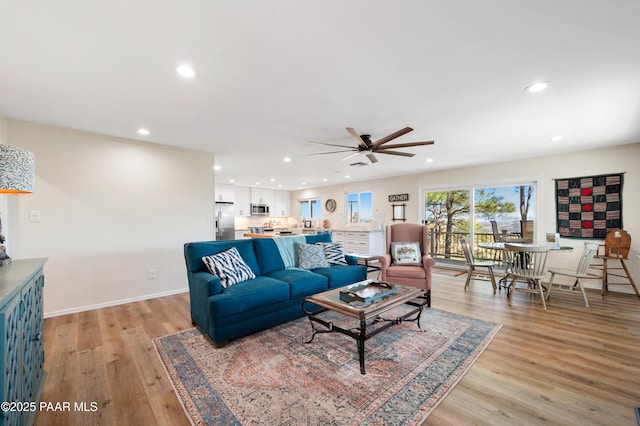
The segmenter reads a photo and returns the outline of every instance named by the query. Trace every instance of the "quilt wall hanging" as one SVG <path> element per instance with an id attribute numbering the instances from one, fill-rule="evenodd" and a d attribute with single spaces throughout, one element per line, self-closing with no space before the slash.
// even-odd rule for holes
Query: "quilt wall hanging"
<path id="1" fill-rule="evenodd" d="M 622 199 L 623 173 L 574 178 L 556 179 L 556 196 L 557 230 L 561 237 L 574 238 L 604 239 L 608 230 L 615 228 L 623 228 L 622 221 Z"/>

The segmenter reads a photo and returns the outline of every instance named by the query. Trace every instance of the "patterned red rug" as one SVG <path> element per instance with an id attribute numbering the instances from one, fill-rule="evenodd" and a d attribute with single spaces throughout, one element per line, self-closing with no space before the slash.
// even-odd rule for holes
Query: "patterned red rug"
<path id="1" fill-rule="evenodd" d="M 403 322 L 375 336 L 366 342 L 366 375 L 360 374 L 356 343 L 353 339 L 336 333 L 318 334 L 310 344 L 303 343 L 312 335 L 309 320 L 302 318 L 230 343 L 222 348 L 216 348 L 206 336 L 196 328 L 155 339 L 155 346 L 188 416 L 195 425 L 363 425 L 420 424 L 463 376 L 502 326 L 430 308 L 423 313 L 421 322 L 426 332 L 420 332 L 415 322 Z M 327 313 L 336 322 L 345 320 L 336 314 Z"/>

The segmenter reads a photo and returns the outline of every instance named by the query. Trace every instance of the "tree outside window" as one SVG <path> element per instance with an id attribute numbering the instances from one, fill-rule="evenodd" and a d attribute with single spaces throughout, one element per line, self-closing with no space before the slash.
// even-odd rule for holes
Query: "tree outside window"
<path id="1" fill-rule="evenodd" d="M 315 199 L 298 200 L 298 215 L 299 219 L 320 219 L 322 214 L 321 209 L 321 201 L 319 198 Z"/>
<path id="2" fill-rule="evenodd" d="M 347 201 L 346 204 L 346 223 L 371 223 L 373 219 L 372 200 L 373 196 L 371 191 L 363 191 L 365 192 L 347 193 L 346 196 Z"/>

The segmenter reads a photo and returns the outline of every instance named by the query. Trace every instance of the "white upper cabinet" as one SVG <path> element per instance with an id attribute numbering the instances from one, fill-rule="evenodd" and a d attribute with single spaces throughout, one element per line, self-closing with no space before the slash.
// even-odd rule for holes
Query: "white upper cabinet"
<path id="1" fill-rule="evenodd" d="M 249 216 L 251 213 L 250 209 L 251 199 L 251 187 L 239 187 L 235 187 L 235 203 L 234 201 L 235 208 L 235 212 L 236 216 Z"/>
<path id="2" fill-rule="evenodd" d="M 275 196 L 275 192 L 273 189 L 259 188 L 251 187 L 251 203 L 258 204 L 273 204 Z"/>
<path id="3" fill-rule="evenodd" d="M 270 214 L 272 216 L 283 216 L 283 217 L 291 215 L 291 195 L 289 191 L 281 190 L 275 190 L 275 200 L 271 207 Z"/>
<path id="4" fill-rule="evenodd" d="M 227 184 L 215 184 L 215 202 L 235 202 L 235 190 L 233 185 Z"/>

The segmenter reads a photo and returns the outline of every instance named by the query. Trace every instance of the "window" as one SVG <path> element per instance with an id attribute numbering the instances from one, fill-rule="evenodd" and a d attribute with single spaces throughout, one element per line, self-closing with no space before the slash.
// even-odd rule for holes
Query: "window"
<path id="1" fill-rule="evenodd" d="M 456 260 L 464 259 L 457 240 L 471 237 L 474 248 L 478 243 L 494 241 L 493 223 L 499 233 L 511 237 L 534 240 L 535 215 L 536 211 L 536 182 L 526 181 L 521 183 L 511 183 L 487 185 L 472 185 L 462 188 L 454 188 L 435 191 L 422 190 L 424 222 L 430 229 L 432 257 Z M 482 257 L 485 253 L 475 253 Z"/>
<path id="2" fill-rule="evenodd" d="M 319 198 L 315 199 L 298 200 L 298 219 L 321 219 L 321 200 Z"/>
<path id="3" fill-rule="evenodd" d="M 346 201 L 346 213 L 347 223 L 371 223 L 373 219 L 372 200 L 372 191 L 365 191 L 367 192 L 349 193 L 346 194 L 347 203 Z"/>

